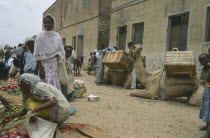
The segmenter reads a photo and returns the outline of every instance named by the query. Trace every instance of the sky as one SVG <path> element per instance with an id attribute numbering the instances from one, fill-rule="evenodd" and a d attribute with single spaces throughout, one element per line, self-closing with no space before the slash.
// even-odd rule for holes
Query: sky
<path id="1" fill-rule="evenodd" d="M 27 37 L 31 37 L 39 33 L 42 29 L 42 24 L 43 12 L 53 4 L 56 0 L 0 0 L 0 45 L 4 45 L 8 44 L 13 47 L 13 46 L 17 46 L 19 43 L 23 43 L 24 41 Z"/>

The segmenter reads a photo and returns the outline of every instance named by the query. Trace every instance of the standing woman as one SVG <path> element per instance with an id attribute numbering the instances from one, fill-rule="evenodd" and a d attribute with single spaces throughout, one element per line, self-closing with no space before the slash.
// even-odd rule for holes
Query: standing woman
<path id="1" fill-rule="evenodd" d="M 39 75 L 41 79 L 43 79 L 45 83 L 50 84 L 57 88 L 57 89 L 61 90 L 61 86 L 59 81 L 58 70 L 59 63 L 63 60 L 65 60 L 65 53 L 64 49 L 60 35 L 56 32 L 54 31 L 55 27 L 55 23 L 54 16 L 53 18 L 50 14 L 43 18 L 44 30 L 40 33 L 37 35 L 35 43 L 34 52 L 34 56 L 36 60 L 38 65 Z"/>

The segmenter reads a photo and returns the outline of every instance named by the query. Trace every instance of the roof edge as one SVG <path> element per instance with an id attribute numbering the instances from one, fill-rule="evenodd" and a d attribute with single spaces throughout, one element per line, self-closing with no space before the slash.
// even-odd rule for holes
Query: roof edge
<path id="1" fill-rule="evenodd" d="M 44 11 L 43 14 L 44 15 L 46 11 L 50 8 L 57 2 L 59 1 L 57 0 L 53 3 L 53 4 Z"/>

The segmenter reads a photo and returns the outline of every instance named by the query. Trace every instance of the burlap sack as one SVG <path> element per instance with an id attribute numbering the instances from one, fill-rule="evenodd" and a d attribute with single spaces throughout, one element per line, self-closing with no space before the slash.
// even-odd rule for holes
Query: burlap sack
<path id="1" fill-rule="evenodd" d="M 65 66 L 65 62 L 63 61 L 59 63 L 59 79 L 60 83 L 66 86 L 68 86 L 69 80 L 68 74 Z"/>

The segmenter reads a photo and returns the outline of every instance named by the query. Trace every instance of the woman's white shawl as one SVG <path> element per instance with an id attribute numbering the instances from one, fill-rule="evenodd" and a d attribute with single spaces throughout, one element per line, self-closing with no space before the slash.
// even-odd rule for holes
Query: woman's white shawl
<path id="1" fill-rule="evenodd" d="M 65 59 L 65 53 L 61 38 L 59 34 L 57 32 L 53 31 L 49 31 L 43 30 L 42 32 L 37 35 L 34 48 L 34 56 L 36 60 L 37 61 L 49 59 L 55 57 L 57 55 L 59 55 L 59 61 Z"/>

